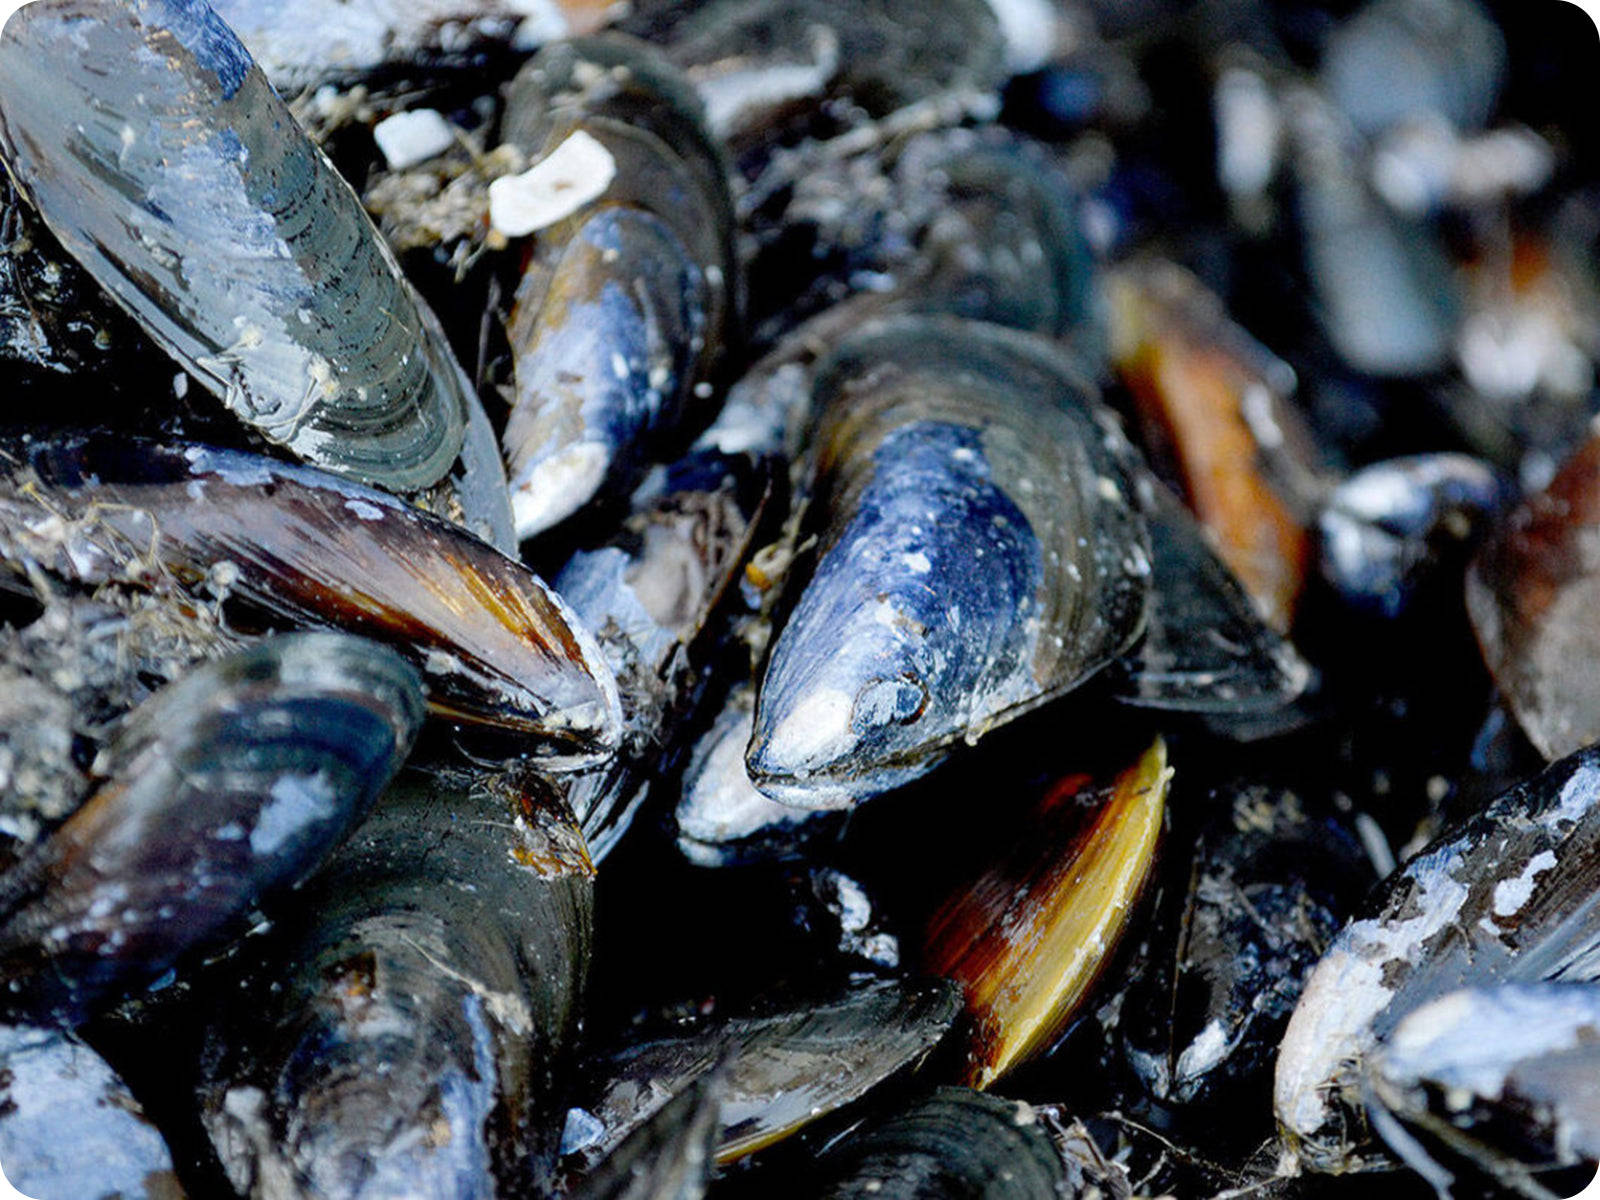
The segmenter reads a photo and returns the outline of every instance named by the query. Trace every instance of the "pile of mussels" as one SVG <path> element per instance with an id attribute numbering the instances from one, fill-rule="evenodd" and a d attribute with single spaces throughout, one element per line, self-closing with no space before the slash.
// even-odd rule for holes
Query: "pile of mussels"
<path id="1" fill-rule="evenodd" d="M 1600 1160 L 1600 685 L 1600 141 L 1589 115 L 1595 32 L 1574 6 L 1453 0 L 212 0 L 35 0 L 0 45 L 0 1165 L 29 1197 L 1005 1198 L 1571 1196 Z"/>

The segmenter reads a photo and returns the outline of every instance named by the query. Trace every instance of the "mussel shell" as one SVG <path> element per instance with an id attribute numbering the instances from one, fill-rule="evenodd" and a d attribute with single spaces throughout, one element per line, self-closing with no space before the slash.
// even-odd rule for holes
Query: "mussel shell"
<path id="1" fill-rule="evenodd" d="M 1005 48 L 993 9 L 986 3 L 963 0 L 941 4 L 937 9 L 907 0 L 871 0 L 844 6 L 821 0 L 718 0 L 703 5 L 677 6 L 666 14 L 648 12 L 647 18 L 666 17 L 666 28 L 653 32 L 668 45 L 671 57 L 705 88 L 730 71 L 745 71 L 811 43 L 819 28 L 832 35 L 841 54 L 837 74 L 804 98 L 814 105 L 839 94 L 879 115 L 941 92 L 967 90 L 978 93 L 998 88 L 1005 76 Z M 735 136 L 755 132 L 737 127 L 729 132 Z"/>
<path id="2" fill-rule="evenodd" d="M 311 873 L 361 817 L 408 752 L 424 714 L 416 673 L 391 650 L 343 634 L 318 633 L 280 637 L 197 668 L 136 709 L 96 766 L 105 782 L 83 807 L 0 878 L 0 1004 L 11 1010 L 76 1018 L 97 1004 L 161 974 L 188 951 L 217 945 L 260 901 Z"/>
<path id="3" fill-rule="evenodd" d="M 1169 262 L 1157 259 L 1129 263 L 1106 275 L 1103 290 L 1109 317 L 1113 362 L 1137 402 L 1143 443 L 1154 464 L 1176 480 L 1181 494 L 1265 619 L 1281 632 L 1287 632 L 1308 568 L 1310 497 L 1319 490 L 1309 436 L 1286 398 L 1295 386 L 1294 372 L 1231 321 L 1219 300 L 1188 273 Z"/>
<path id="4" fill-rule="evenodd" d="M 1112 668 L 1118 698 L 1134 706 L 1222 715 L 1278 709 L 1294 701 L 1306 689 L 1313 671 L 1288 640 L 1267 624 L 1239 581 L 1211 548 L 1194 519 L 1164 484 L 1149 478 L 1140 483 L 1153 563 L 1147 625 L 1143 639 Z"/>
<path id="5" fill-rule="evenodd" d="M 1436 1185 L 1447 1182 L 1449 1173 L 1432 1155 L 1463 1162 L 1507 1189 L 1536 1194 L 1524 1185 L 1532 1172 L 1600 1161 L 1600 991 L 1591 984 L 1516 984 L 1453 992 L 1412 1012 L 1379 1048 L 1369 1065 L 1370 1112 L 1392 1149 Z"/>
<path id="6" fill-rule="evenodd" d="M 929 919 L 923 946 L 923 969 L 962 984 L 968 1017 L 962 1082 L 983 1089 L 1046 1048 L 1062 1033 L 1108 962 L 1135 911 L 1154 864 L 1172 774 L 1164 743 L 1158 739 L 1138 760 L 1098 787 L 1085 775 L 1066 775 L 1048 789 L 1016 832 L 1009 850 L 967 886 L 955 890 Z"/>
<path id="7" fill-rule="evenodd" d="M 11 1194 L 43 1198 L 70 1197 L 86 1200 L 173 1200 L 184 1194 L 174 1174 L 171 1151 L 110 1065 L 76 1037 L 63 1031 L 25 1026 L 0 1026 L 0 1159 Z"/>
<path id="8" fill-rule="evenodd" d="M 1600 579 L 1589 547 L 1600 519 L 1600 437 L 1592 437 L 1565 463 L 1546 489 L 1514 509 L 1477 555 L 1467 574 L 1466 605 L 1488 668 L 1528 739 L 1548 759 L 1558 758 L 1600 739 L 1600 675 L 1591 669 L 1600 651 L 1593 615 L 1600 600 Z"/>
<path id="9" fill-rule="evenodd" d="M 1557 762 L 1539 776 L 1499 797 L 1484 812 L 1444 835 L 1387 880 L 1358 919 L 1344 927 L 1310 977 L 1282 1042 L 1276 1070 L 1275 1107 L 1281 1130 L 1302 1165 L 1333 1173 L 1369 1165 L 1373 1160 L 1360 1100 L 1363 1060 L 1407 1015 L 1444 993 L 1464 987 L 1542 981 L 1586 982 L 1600 977 L 1600 910 L 1592 884 L 1600 853 L 1600 749 L 1590 748 Z"/>
<path id="10" fill-rule="evenodd" d="M 966 138 L 957 133 L 923 144 L 913 140 L 895 169 L 904 189 L 942 193 L 918 242 L 917 256 L 898 306 L 918 312 L 940 312 L 1058 337 L 1082 337 L 1090 323 L 1092 263 L 1070 199 L 1070 186 L 1017 139 Z"/>
<path id="11" fill-rule="evenodd" d="M 1366 375 L 1403 378 L 1426 375 L 1447 366 L 1460 307 L 1456 276 L 1437 230 L 1419 221 L 1408 220 L 1387 209 L 1370 190 L 1365 166 L 1341 117 L 1321 94 L 1305 89 L 1298 93 L 1290 110 L 1298 192 L 1298 211 L 1305 273 L 1313 292 L 1313 309 L 1331 345 L 1349 368 Z"/>
<path id="12" fill-rule="evenodd" d="M 693 746 L 682 775 L 681 792 L 674 813 L 678 848 L 690 862 L 703 867 L 732 866 L 758 861 L 801 857 L 810 844 L 840 834 L 846 815 L 828 810 L 802 809 L 767 798 L 749 778 L 743 757 L 753 732 L 755 695 L 753 684 L 737 684 L 709 729 Z"/>
<path id="13" fill-rule="evenodd" d="M 767 464 L 703 449 L 654 472 L 634 496 L 634 512 L 607 544 L 575 553 L 556 576 L 555 587 L 589 628 L 596 630 L 604 656 L 616 672 L 623 706 L 624 736 L 619 754 L 599 769 L 573 781 L 567 795 L 598 863 L 626 830 L 649 782 L 668 773 L 684 728 L 705 692 L 707 680 L 702 661 L 715 651 L 721 627 L 718 611 L 751 550 L 773 484 Z"/>
<path id="14" fill-rule="evenodd" d="M 194 376 L 269 439 L 325 469 L 401 492 L 420 489 L 442 480 L 460 453 L 470 411 L 477 403 L 433 315 L 416 295 L 347 183 L 305 136 L 238 40 L 202 0 L 43 0 L 8 21 L 0 48 L 0 149 L 13 177 L 69 252 Z"/>
<path id="15" fill-rule="evenodd" d="M 602 196 L 538 235 L 508 331 L 516 358 L 517 396 L 502 439 L 511 471 L 519 536 L 532 536 L 572 514 L 598 492 L 636 478 L 651 449 L 699 410 L 700 384 L 726 346 L 738 303 L 738 273 L 726 163 L 705 125 L 697 97 L 673 67 L 648 47 L 617 35 L 557 42 L 530 61 L 511 86 L 502 138 L 539 158 L 579 130 L 600 143 L 616 171 Z"/>
<path id="16" fill-rule="evenodd" d="M 1363 6 L 1329 35 L 1320 75 L 1329 96 L 1362 135 L 1373 136 L 1409 118 L 1441 117 L 1464 132 L 1483 124 L 1493 110 L 1505 70 L 1506 46 L 1498 25 L 1476 1 L 1421 2 L 1417 0 L 1380 0 Z"/>
<path id="17" fill-rule="evenodd" d="M 526 49 L 552 37 L 591 31 L 606 7 L 595 0 L 558 0 L 548 5 L 532 5 L 516 0 L 410 0 L 406 3 L 286 0 L 214 0 L 213 8 L 237 32 L 275 88 L 286 94 L 319 84 L 363 79 L 383 70 L 414 70 L 440 60 L 452 65 L 471 61 L 470 51 Z"/>
<path id="18" fill-rule="evenodd" d="M 494 780 L 456 769 L 404 773 L 379 801 L 372 816 L 307 888 L 300 911 L 252 952 L 254 961 L 209 1029 L 199 1104 L 209 1133 L 234 1186 L 251 1195 L 487 1197 L 542 1193 L 549 1185 L 566 1105 L 558 1092 L 578 1029 L 592 933 L 592 869 L 569 815 L 538 781 Z"/>
<path id="19" fill-rule="evenodd" d="M 524 278 L 509 333 L 516 355 L 516 397 L 503 436 L 518 537 L 529 538 L 571 515 L 618 479 L 636 478 L 652 446 L 674 422 L 677 405 L 699 372 L 692 348 L 708 341 L 706 278 L 668 227 L 654 214 L 614 205 L 591 215 L 571 237 L 550 248 L 548 273 L 536 264 Z"/>
<path id="20" fill-rule="evenodd" d="M 831 1149 L 818 1164 L 826 1183 L 814 1194 L 821 1200 L 841 1200 L 868 1195 L 889 1200 L 1053 1200 L 1066 1194 L 1067 1174 L 1060 1157 L 1035 1113 L 1026 1104 L 960 1088 L 940 1088 L 924 1099 L 871 1123 Z"/>
<path id="21" fill-rule="evenodd" d="M 1359 610 L 1390 618 L 1396 617 L 1431 592 L 1454 591 L 1471 549 L 1496 511 L 1509 500 L 1509 488 L 1488 464 L 1462 454 L 1436 453 L 1380 461 L 1355 473 L 1337 487 L 1318 518 L 1322 573 L 1344 602 Z"/>
<path id="22" fill-rule="evenodd" d="M 709 1186 L 717 1135 L 722 1088 L 721 1077 L 715 1072 L 694 1081 L 625 1139 L 609 1156 L 565 1193 L 574 1200 L 699 1200 Z"/>
<path id="23" fill-rule="evenodd" d="M 719 141 L 708 128 L 699 98 L 679 70 L 650 45 L 619 34 L 567 39 L 547 47 L 520 71 L 509 89 L 501 137 L 536 157 L 548 152 L 577 128 L 584 128 L 611 150 L 619 165 L 618 175 L 597 206 L 622 205 L 655 214 L 677 233 L 697 263 L 725 268 L 735 263 L 732 246 L 735 219 L 728 184 L 729 167 Z M 731 272 L 713 284 L 712 327 L 720 327 L 738 293 L 739 279 Z"/>
<path id="24" fill-rule="evenodd" d="M 716 1158 L 724 1163 L 774 1143 L 821 1116 L 844 1106 L 926 1055 L 951 1027 L 959 1007 L 957 991 L 944 981 L 912 982 L 882 980 L 852 987 L 839 996 L 762 1015 L 720 1017 L 686 1033 L 637 1042 L 599 1060 L 589 1068 L 598 1085 L 583 1105 L 604 1125 L 604 1138 L 582 1152 L 588 1161 L 597 1160 L 683 1088 L 722 1064 L 724 1083 Z"/>
<path id="25" fill-rule="evenodd" d="M 757 786 L 775 798 L 804 807 L 861 800 L 923 774 L 949 749 L 1074 688 L 1128 649 L 1144 628 L 1151 567 L 1148 536 L 1136 502 L 1133 454 L 1109 415 L 1047 343 L 982 323 L 923 317 L 883 322 L 841 345 L 819 370 L 815 500 L 809 522 L 820 538 L 811 575 L 788 583 L 799 593 L 774 645 L 760 689 L 748 765 Z"/>
<path id="26" fill-rule="evenodd" d="M 1204 819 L 1191 852 L 1167 856 L 1166 886 L 1151 933 L 1148 953 L 1124 1000 L 1117 1032 L 1123 1057 L 1157 1108 L 1183 1110 L 1189 1120 L 1219 1124 L 1231 1132 L 1242 1106 L 1260 1114 L 1260 1126 L 1267 1127 L 1266 1098 L 1272 1058 L 1307 978 L 1352 906 L 1373 879 L 1357 838 L 1332 818 L 1312 812 L 1296 793 L 1279 787 L 1229 781 L 1203 797 Z"/>
<path id="27" fill-rule="evenodd" d="M 200 595 L 218 587 L 271 618 L 299 625 L 333 626 L 391 643 L 424 671 L 435 711 L 540 740 L 534 749 L 588 763 L 609 754 L 621 733 L 614 678 L 590 635 L 536 575 L 458 528 L 380 492 L 310 469 L 233 451 L 86 435 L 0 444 L 6 472 L 0 483 L 0 510 L 8 514 L 0 545 L 10 571 L 25 575 L 30 562 L 78 584 L 97 585 L 112 580 Z"/>

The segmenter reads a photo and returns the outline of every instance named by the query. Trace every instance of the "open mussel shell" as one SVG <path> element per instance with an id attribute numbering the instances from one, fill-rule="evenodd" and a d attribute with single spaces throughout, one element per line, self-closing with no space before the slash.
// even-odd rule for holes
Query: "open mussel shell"
<path id="1" fill-rule="evenodd" d="M 1415 1010 L 1399 1024 L 1369 1062 L 1370 1110 L 1375 1126 L 1393 1151 L 1443 1192 L 1449 1191 L 1457 1172 L 1478 1174 L 1509 1194 L 1543 1197 L 1567 1191 L 1539 1186 L 1535 1173 L 1600 1161 L 1600 989 L 1592 984 L 1545 983 L 1458 990 Z"/>
<path id="2" fill-rule="evenodd" d="M 1106 787 L 1094 787 L 1085 775 L 1068 776 L 1047 792 L 1010 853 L 966 888 L 952 895 L 930 919 L 923 952 L 923 968 L 961 983 L 969 1016 L 964 1081 L 982 1089 L 1045 1048 L 1060 1034 L 1110 958 L 1148 880 L 1162 828 L 1170 777 L 1165 744 L 1159 740 Z"/>
<path id="3" fill-rule="evenodd" d="M 251 961 L 212 1020 L 202 1064 L 201 1114 L 223 1167 L 242 1195 L 347 1197 L 426 1196 L 473 1198 L 547 1193 L 566 1107 L 559 1092 L 578 1027 L 592 936 L 592 868 L 565 806 L 536 778 L 504 779 L 455 769 L 409 770 L 382 796 L 371 817 L 307 887 L 300 908 L 250 951 Z"/>
<path id="4" fill-rule="evenodd" d="M 574 1200 L 699 1200 L 709 1185 L 719 1127 L 721 1077 L 715 1072 L 694 1081 L 625 1139 L 596 1167 L 565 1193 Z"/>
<path id="5" fill-rule="evenodd" d="M 1445 834 L 1387 880 L 1360 917 L 1342 930 L 1312 973 L 1286 1031 L 1277 1061 L 1274 1102 L 1280 1129 L 1301 1164 L 1319 1171 L 1340 1172 L 1383 1161 L 1372 1150 L 1361 1098 L 1364 1061 L 1407 1016 L 1448 991 L 1504 983 L 1591 982 L 1600 968 L 1600 916 L 1592 883 L 1600 856 L 1600 749 L 1590 748 L 1557 762 L 1540 775 L 1502 795 L 1480 814 Z"/>
<path id="6" fill-rule="evenodd" d="M 596 1162 L 676 1094 L 720 1065 L 724 1083 L 716 1157 L 720 1163 L 736 1159 L 776 1142 L 822 1116 L 856 1100 L 878 1084 L 922 1059 L 943 1037 L 960 1011 L 956 988 L 943 981 L 880 980 L 850 987 L 841 995 L 815 1003 L 753 1015 L 712 1018 L 701 1027 L 676 1035 L 638 1041 L 590 1065 L 596 1086 L 582 1104 L 603 1126 L 603 1136 L 582 1151 L 584 1161 Z"/>
<path id="7" fill-rule="evenodd" d="M 810 1194 L 822 1200 L 841 1200 L 869 1195 L 886 1200 L 1054 1200 L 1066 1194 L 1067 1174 L 1061 1157 L 1034 1111 L 1026 1104 L 966 1089 L 946 1087 L 853 1133 L 824 1154 L 817 1167 L 826 1183 Z"/>
<path id="8" fill-rule="evenodd" d="M 1139 485 L 1150 538 L 1153 567 L 1145 637 L 1111 669 L 1118 698 L 1134 706 L 1226 716 L 1282 708 L 1301 696 L 1312 677 L 1312 669 L 1286 638 L 1268 625 L 1238 580 L 1212 549 L 1196 522 L 1173 493 L 1157 480 L 1145 479 Z"/>
<path id="9" fill-rule="evenodd" d="M 1600 674 L 1591 668 L 1600 656 L 1600 630 L 1593 618 L 1600 603 L 1600 574 L 1591 547 L 1600 523 L 1600 437 L 1592 437 L 1561 468 L 1547 488 L 1513 510 L 1475 558 L 1467 575 L 1467 608 L 1483 654 L 1498 687 L 1530 742 L 1548 759 L 1558 758 L 1600 739 Z"/>
<path id="10" fill-rule="evenodd" d="M 953 747 L 1072 689 L 1127 650 L 1143 630 L 1151 569 L 1148 535 L 1134 493 L 1135 459 L 1110 415 L 1048 343 L 998 327 L 950 318 L 916 317 L 878 323 L 840 346 L 818 372 L 815 499 L 808 522 L 820 539 L 810 576 L 790 581 L 798 594 L 779 632 L 760 687 L 748 766 L 757 785 L 775 800 L 822 808 L 859 801 L 925 774 Z"/>
<path id="11" fill-rule="evenodd" d="M 538 233 L 508 331 L 515 359 L 516 392 L 502 440 L 509 464 L 518 536 L 528 538 L 567 518 L 599 493 L 629 484 L 694 410 L 705 417 L 706 375 L 725 348 L 738 303 L 732 208 L 721 151 L 705 128 L 697 97 L 672 66 L 642 43 L 613 36 L 576 39 L 549 47 L 527 65 L 512 84 L 502 137 L 538 159 L 573 139 L 585 138 L 613 171 L 600 196 Z"/>
<path id="12" fill-rule="evenodd" d="M 723 623 L 715 618 L 749 554 L 772 485 L 769 471 L 746 458 L 701 449 L 653 473 L 634 495 L 634 512 L 606 544 L 576 552 L 555 577 L 555 587 L 586 625 L 596 631 L 602 652 L 616 673 L 623 711 L 623 745 L 614 759 L 574 781 L 567 794 L 597 863 L 625 832 L 650 783 L 669 767 L 684 725 L 703 697 L 708 679 L 702 663 L 715 649 Z"/>
<path id="13" fill-rule="evenodd" d="M 42 1198 L 71 1197 L 83 1200 L 168 1200 L 184 1194 L 173 1172 L 172 1153 L 112 1067 L 83 1042 L 65 1031 L 27 1026 L 0 1026 L 0 1160 L 11 1194 Z"/>
<path id="14" fill-rule="evenodd" d="M 305 136 L 236 37 L 201 0 L 44 0 L 16 13 L 0 42 L 0 150 L 13 177 L 66 248 L 194 376 L 265 437 L 320 467 L 395 491 L 412 492 L 439 482 L 458 459 L 470 413 L 478 405 L 435 319 L 409 285 L 348 184 Z"/>
<path id="15" fill-rule="evenodd" d="M 425 712 L 415 671 L 389 649 L 345 635 L 319 633 L 279 637 L 195 669 L 136 709 L 96 766 L 104 781 L 85 805 L 0 878 L 0 1005 L 15 1011 L 76 1019 L 100 1003 L 157 977 L 188 951 L 215 946 L 263 899 L 308 875 L 362 816 L 409 750 Z"/>
<path id="16" fill-rule="evenodd" d="M 609 755 L 621 733 L 615 680 L 592 637 L 537 575 L 460 529 L 381 492 L 313 470 L 241 452 L 85 435 L 10 442 L 1 447 L 0 509 L 5 515 L 0 547 L 9 570 L 25 576 L 30 564 L 83 586 L 115 581 L 200 596 L 220 590 L 274 621 L 335 627 L 392 644 L 422 669 L 435 712 L 533 739 L 532 751 L 585 763 Z"/>

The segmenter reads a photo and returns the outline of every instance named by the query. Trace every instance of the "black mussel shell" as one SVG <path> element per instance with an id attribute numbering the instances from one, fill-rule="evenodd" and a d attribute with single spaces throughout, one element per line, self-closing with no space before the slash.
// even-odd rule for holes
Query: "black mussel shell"
<path id="1" fill-rule="evenodd" d="M 318 633 L 279 637 L 195 669 L 136 709 L 95 767 L 104 782 L 81 808 L 0 879 L 0 1007 L 72 1020 L 161 974 L 187 952 L 217 946 L 255 906 L 311 873 L 361 817 L 408 752 L 424 715 L 419 685 L 411 666 L 382 646 L 343 635 Z"/>
<path id="2" fill-rule="evenodd" d="M 812 1194 L 822 1200 L 840 1200 L 868 1195 L 888 1200 L 1055 1200 L 1064 1193 L 1067 1173 L 1038 1116 L 1025 1104 L 961 1088 L 941 1088 L 922 1100 L 866 1126 L 832 1148 L 817 1164 L 825 1183 Z"/>
<path id="3" fill-rule="evenodd" d="M 452 525 L 385 494 L 311 469 L 254 455 L 193 445 L 162 445 L 92 434 L 0 443 L 0 557 L 13 574 L 25 577 L 33 565 L 83 586 L 115 582 L 196 598 L 227 594 L 267 619 L 296 625 L 331 626 L 390 643 L 422 669 L 435 712 L 531 738 L 535 752 L 584 764 L 607 756 L 620 737 L 620 711 L 612 673 L 590 634 L 550 589 L 524 566 Z"/>

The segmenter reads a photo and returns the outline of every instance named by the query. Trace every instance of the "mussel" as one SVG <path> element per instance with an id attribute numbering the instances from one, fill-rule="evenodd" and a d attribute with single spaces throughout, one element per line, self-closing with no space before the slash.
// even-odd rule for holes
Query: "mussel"
<path id="1" fill-rule="evenodd" d="M 1369 1063 L 1369 1115 L 1392 1150 L 1444 1194 L 1461 1175 L 1474 1174 L 1511 1193 L 1541 1198 L 1566 1192 L 1538 1176 L 1600 1160 L 1600 990 L 1592 983 L 1512 984 L 1453 992 L 1417 1009 L 1398 1025 Z"/>
<path id="2" fill-rule="evenodd" d="M 1593 671 L 1595 632 L 1591 616 L 1600 579 L 1587 548 L 1600 514 L 1600 438 L 1592 438 L 1579 447 L 1547 487 L 1507 515 L 1473 563 L 1467 577 L 1467 607 L 1486 662 L 1524 733 L 1547 759 L 1560 758 L 1600 738 L 1600 696 Z"/>
<path id="3" fill-rule="evenodd" d="M 549 1187 L 565 1108 L 560 1094 L 580 1019 L 592 931 L 592 866 L 562 801 L 548 785 L 531 776 L 504 777 L 452 766 L 407 770 L 381 798 L 371 817 L 306 889 L 303 905 L 253 948 L 213 1014 L 201 1069 L 200 1107 L 208 1132 L 234 1187 L 251 1196 L 369 1197 L 415 1195 L 465 1197 L 529 1194 Z"/>
<path id="4" fill-rule="evenodd" d="M 0 1163 L 12 1193 L 43 1198 L 72 1196 L 90 1200 L 164 1200 L 184 1194 L 174 1172 L 171 1151 L 111 1066 L 77 1037 L 57 1029 L 20 1025 L 0 1027 Z"/>
<path id="5" fill-rule="evenodd" d="M 922 1059 L 942 1038 L 958 1014 L 957 990 L 943 981 L 877 980 L 856 985 L 835 996 L 807 997 L 787 1008 L 769 1002 L 768 1011 L 714 1018 L 698 1028 L 640 1041 L 602 1057 L 587 1068 L 596 1083 L 583 1107 L 599 1120 L 602 1136 L 581 1151 L 582 1161 L 595 1162 L 684 1088 L 721 1066 L 723 1079 L 716 1158 L 723 1163 L 772 1144 L 826 1114 L 856 1100 L 873 1087 Z"/>
<path id="6" fill-rule="evenodd" d="M 870 1195 L 891 1200 L 1045 1200 L 1065 1194 L 1066 1170 L 1041 1122 L 1028 1105 L 960 1088 L 940 1088 L 925 1098 L 858 1131 L 831 1149 L 819 1165 L 825 1182 L 816 1196 L 833 1200 Z"/>
<path id="7" fill-rule="evenodd" d="M 962 983 L 970 1022 L 963 1065 L 964 1081 L 981 1090 L 1048 1046 L 1063 1031 L 1111 956 L 1137 905 L 1152 868 L 1172 775 L 1164 743 L 1159 741 L 1103 787 L 1081 774 L 1066 776 L 1048 790 L 1008 854 L 969 886 L 954 892 L 929 921 L 923 955 L 925 969 Z"/>
<path id="8" fill-rule="evenodd" d="M 1143 630 L 1150 575 L 1149 540 L 1134 497 L 1135 459 L 1110 416 L 1049 345 L 987 324 L 943 318 L 905 318 L 865 331 L 834 351 L 817 382 L 816 488 L 810 523 L 820 538 L 815 561 L 775 641 L 761 685 L 747 764 L 758 787 L 773 797 L 806 807 L 856 802 L 925 774 L 952 747 L 1075 687 L 1128 649 Z"/>
<path id="9" fill-rule="evenodd" d="M 604 654 L 616 673 L 624 708 L 623 746 L 607 763 L 574 780 L 567 794 L 598 862 L 627 829 L 653 778 L 662 775 L 674 752 L 674 732 L 687 721 L 706 688 L 705 664 L 723 633 L 720 610 L 759 529 L 771 482 L 761 463 L 699 450 L 654 474 L 635 496 L 635 511 L 610 543 L 573 554 L 553 583 L 585 624 L 596 631 Z"/>
<path id="10" fill-rule="evenodd" d="M 1561 760 L 1442 837 L 1388 879 L 1361 916 L 1343 928 L 1311 975 L 1286 1031 L 1276 1066 L 1275 1109 L 1285 1140 L 1301 1164 L 1322 1172 L 1347 1171 L 1383 1161 L 1372 1146 L 1363 1106 L 1363 1072 L 1368 1055 L 1424 1004 L 1461 987 L 1506 983 L 1591 982 L 1597 977 L 1597 905 L 1592 880 L 1600 844 L 1600 750 L 1590 748 Z"/>
<path id="11" fill-rule="evenodd" d="M 181 601 L 190 596 L 225 591 L 270 620 L 342 628 L 391 643 L 411 658 L 429 680 L 430 702 L 436 711 L 536 739 L 531 749 L 581 765 L 607 757 L 620 735 L 619 703 L 612 674 L 590 635 L 554 593 L 526 568 L 459 529 L 388 495 L 320 472 L 250 454 L 188 444 L 162 445 L 98 435 L 7 442 L 0 450 L 0 552 L 9 577 L 25 580 L 34 569 L 87 588 L 115 581 Z"/>
<path id="12" fill-rule="evenodd" d="M 725 164 L 688 83 L 646 46 L 618 37 L 593 37 L 556 43 L 531 61 L 512 84 L 502 137 L 540 161 L 523 177 L 499 180 L 491 192 L 491 210 L 539 210 L 527 228 L 515 224 L 506 233 L 538 232 L 508 330 L 515 358 L 517 391 L 502 439 L 511 477 L 518 537 L 533 536 L 578 511 L 597 494 L 636 482 L 653 448 L 706 415 L 710 370 L 726 347 L 737 319 L 739 284 Z M 544 180 L 559 153 L 581 162 L 572 179 Z"/>
<path id="13" fill-rule="evenodd" d="M 401 493 L 419 493 L 444 481 L 462 459 L 461 476 L 430 502 L 502 546 L 509 533 L 501 473 L 481 406 L 433 314 L 415 293 L 348 185 L 306 137 L 230 29 L 200 0 L 88 4 L 45 0 L 16 15 L 0 40 L 0 152 L 12 177 L 62 243 L 186 370 L 268 440 L 327 470 Z"/>
<path id="14" fill-rule="evenodd" d="M 1110 323 L 1111 356 L 1138 404 L 1145 443 L 1158 470 L 1169 466 L 1179 491 L 1213 539 L 1216 549 L 1271 625 L 1286 632 L 1306 575 L 1309 546 L 1309 506 L 1317 490 L 1309 438 L 1287 400 L 1295 385 L 1293 370 L 1259 345 L 1229 320 L 1219 301 L 1188 274 L 1170 263 L 1154 260 L 1128 264 L 1107 275 L 1103 287 Z"/>
<path id="15" fill-rule="evenodd" d="M 101 786 L 77 812 L 0 877 L 0 1008 L 71 1021 L 157 977 L 187 952 L 217 946 L 260 903 L 311 873 L 358 820 L 410 750 L 424 713 L 413 669 L 390 650 L 343 634 L 317 633 L 275 638 L 191 672 L 138 707 L 95 766 Z"/>

